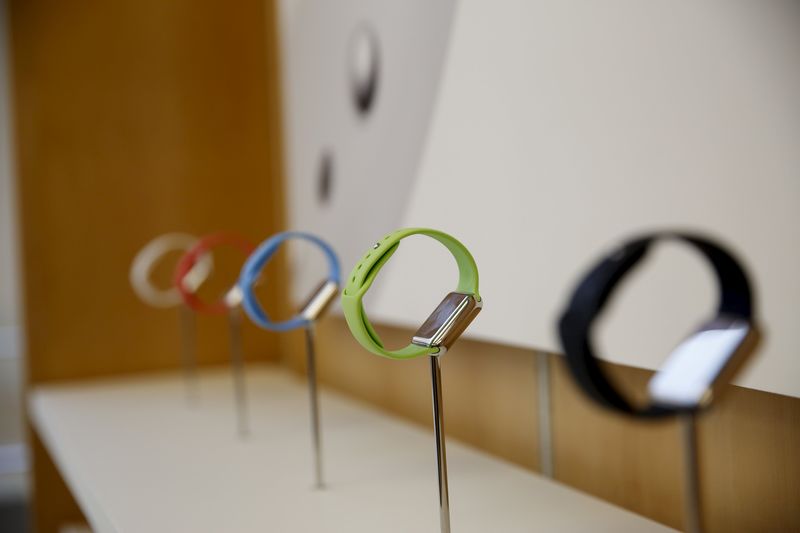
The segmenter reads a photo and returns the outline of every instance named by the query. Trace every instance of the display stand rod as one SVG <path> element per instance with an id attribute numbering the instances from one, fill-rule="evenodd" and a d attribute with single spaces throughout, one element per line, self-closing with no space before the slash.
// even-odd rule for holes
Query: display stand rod
<path id="1" fill-rule="evenodd" d="M 315 487 L 319 489 L 324 488 L 322 468 L 321 433 L 320 429 L 319 408 L 317 385 L 315 344 L 314 323 L 310 321 L 305 329 L 307 364 L 308 388 L 309 392 L 311 423 L 312 441 L 315 465 Z"/>
<path id="2" fill-rule="evenodd" d="M 247 400 L 245 384 L 244 363 L 242 344 L 242 335 L 240 307 L 238 305 L 230 308 L 228 313 L 229 325 L 231 364 L 234 386 L 234 391 L 237 415 L 237 426 L 238 432 L 241 437 L 245 437 L 249 432 L 247 409 Z"/>
<path id="3" fill-rule="evenodd" d="M 449 489 L 448 482 L 445 437 L 441 382 L 441 370 L 438 356 L 430 355 L 433 414 L 435 436 L 436 442 L 439 491 L 440 523 L 442 533 L 450 533 Z"/>
<path id="4" fill-rule="evenodd" d="M 194 312 L 185 304 L 179 305 L 179 313 L 181 344 L 181 358 L 186 389 L 187 399 L 191 402 L 195 400 L 197 396 L 196 353 L 196 324 Z"/>
<path id="5" fill-rule="evenodd" d="M 696 414 L 692 412 L 679 415 L 679 419 L 681 427 L 684 450 L 684 516 L 686 533 L 702 533 L 701 502 L 700 489 Z"/>
<path id="6" fill-rule="evenodd" d="M 551 415 L 550 364 L 550 359 L 548 353 L 541 351 L 536 352 L 537 367 L 538 423 L 539 465 L 542 474 L 549 478 L 553 478 L 554 472 L 553 457 Z"/>

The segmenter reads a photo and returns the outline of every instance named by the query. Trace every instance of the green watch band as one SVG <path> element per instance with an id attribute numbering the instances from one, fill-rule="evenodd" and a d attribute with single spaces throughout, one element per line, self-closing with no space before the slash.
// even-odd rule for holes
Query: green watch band
<path id="1" fill-rule="evenodd" d="M 436 347 L 429 347 L 411 344 L 399 350 L 391 351 L 385 349 L 382 342 L 365 314 L 362 299 L 372 284 L 380 270 L 397 249 L 402 239 L 409 236 L 419 234 L 428 236 L 441 242 L 451 253 L 456 261 L 459 271 L 458 292 L 474 295 L 476 300 L 480 301 L 478 290 L 478 272 L 476 263 L 467 248 L 453 237 L 440 231 L 422 228 L 408 228 L 395 231 L 385 236 L 370 249 L 355 266 L 347 279 L 341 298 L 342 306 L 347 323 L 355 339 L 366 349 L 375 354 L 394 359 L 407 359 L 438 353 L 440 349 Z"/>

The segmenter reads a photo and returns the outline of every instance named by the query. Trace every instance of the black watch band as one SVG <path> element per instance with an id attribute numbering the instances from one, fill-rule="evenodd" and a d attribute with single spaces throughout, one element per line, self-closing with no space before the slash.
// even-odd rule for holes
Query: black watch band
<path id="1" fill-rule="evenodd" d="M 645 257 L 652 244 L 659 240 L 672 239 L 689 244 L 709 261 L 717 277 L 719 288 L 718 316 L 739 318 L 752 322 L 753 308 L 750 284 L 745 272 L 737 260 L 720 246 L 703 237 L 679 232 L 661 232 L 647 235 L 630 240 L 592 268 L 578 285 L 559 321 L 558 328 L 567 363 L 572 375 L 584 391 L 594 400 L 607 407 L 629 415 L 644 417 L 660 417 L 672 414 L 679 410 L 674 407 L 654 404 L 641 407 L 633 404 L 616 390 L 604 372 L 592 346 L 591 333 L 593 323 L 602 313 L 614 289 L 630 270 Z"/>

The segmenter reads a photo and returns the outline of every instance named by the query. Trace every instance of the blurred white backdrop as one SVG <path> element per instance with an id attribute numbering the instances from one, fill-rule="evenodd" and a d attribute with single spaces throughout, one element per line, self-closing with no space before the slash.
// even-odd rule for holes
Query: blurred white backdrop
<path id="1" fill-rule="evenodd" d="M 500 1 L 463 0 L 445 8 L 439 3 L 341 2 L 297 2 L 285 37 L 289 134 L 290 220 L 293 226 L 322 233 L 341 251 L 345 273 L 377 237 L 398 226 L 433 226 L 452 233 L 472 249 L 479 266 L 486 307 L 466 335 L 559 352 L 554 325 L 576 280 L 601 253 L 632 233 L 661 227 L 695 229 L 720 238 L 745 259 L 759 290 L 759 312 L 768 334 L 759 354 L 737 383 L 750 387 L 800 397 L 800 336 L 796 303 L 800 298 L 798 235 L 800 209 L 800 3 L 709 0 L 685 4 L 669 2 Z M 666 245 L 624 290 L 599 339 L 610 361 L 655 369 L 675 345 L 714 306 L 715 286 L 706 265 L 689 250 Z M 433 243 L 405 243 L 379 279 L 367 305 L 376 320 L 416 327 L 454 283 L 454 266 Z M 362 119 L 354 112 L 347 90 L 347 39 L 363 23 L 371 24 L 385 49 L 374 116 Z M 320 152 L 329 147 L 335 158 L 330 200 L 321 203 L 317 189 Z M 298 283 L 310 284 L 307 263 L 297 254 Z"/>

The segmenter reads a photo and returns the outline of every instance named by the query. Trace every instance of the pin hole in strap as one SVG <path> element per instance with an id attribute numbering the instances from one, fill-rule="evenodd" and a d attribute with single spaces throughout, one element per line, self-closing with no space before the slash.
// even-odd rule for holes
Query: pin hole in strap
<path id="1" fill-rule="evenodd" d="M 378 273 L 383 266 L 391 257 L 396 251 L 401 242 L 396 242 L 389 247 L 383 250 L 377 249 L 373 252 L 368 253 L 366 257 L 356 266 L 350 280 L 350 284 L 355 283 L 360 271 L 367 262 L 367 259 L 374 253 L 382 254 L 368 266 L 368 271 L 364 274 L 363 281 L 356 289 L 359 292 L 364 292 L 370 287 Z M 344 294 L 352 295 L 346 289 Z"/>

